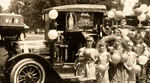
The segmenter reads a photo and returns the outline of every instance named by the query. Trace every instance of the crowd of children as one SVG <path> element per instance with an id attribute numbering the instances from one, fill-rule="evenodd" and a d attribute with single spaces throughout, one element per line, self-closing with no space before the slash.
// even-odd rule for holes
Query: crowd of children
<path id="1" fill-rule="evenodd" d="M 77 53 L 78 57 L 75 63 L 76 75 L 80 79 L 81 83 L 82 81 L 88 83 L 146 83 L 145 70 L 146 64 L 149 58 L 150 54 L 150 52 L 148 46 L 143 42 L 143 38 L 141 35 L 141 33 L 134 31 L 134 32 L 127 29 L 123 26 L 120 26 L 122 27 L 116 29 L 114 32 L 114 34 L 107 36 L 103 37 L 99 42 L 98 41 L 95 47 L 92 47 L 92 45 L 94 42 L 94 41 L 93 37 L 87 37 L 87 41 L 86 46 L 78 50 L 80 51 Z"/>

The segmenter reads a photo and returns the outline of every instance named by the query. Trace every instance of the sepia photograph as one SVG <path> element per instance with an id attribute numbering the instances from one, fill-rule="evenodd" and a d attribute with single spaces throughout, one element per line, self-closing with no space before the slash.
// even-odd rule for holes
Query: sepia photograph
<path id="1" fill-rule="evenodd" d="M 150 0 L 0 0 L 0 83 L 150 83 Z"/>

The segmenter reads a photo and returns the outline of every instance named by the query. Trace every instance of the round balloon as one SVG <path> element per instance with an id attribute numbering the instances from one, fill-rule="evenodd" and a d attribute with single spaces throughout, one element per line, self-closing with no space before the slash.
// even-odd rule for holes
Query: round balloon
<path id="1" fill-rule="evenodd" d="M 102 73 L 106 71 L 106 66 L 105 66 L 101 64 L 97 66 L 97 68 L 101 73 L 102 71 Z"/>
<path id="2" fill-rule="evenodd" d="M 55 30 L 50 30 L 48 33 L 48 37 L 53 40 L 54 38 L 55 40 L 58 36 L 58 32 Z"/>
<path id="3" fill-rule="evenodd" d="M 110 18 L 114 18 L 115 13 L 112 11 L 108 11 L 107 16 Z"/>
<path id="4" fill-rule="evenodd" d="M 138 57 L 138 60 L 139 64 L 144 65 L 147 63 L 148 59 L 146 56 L 142 55 Z"/>
<path id="5" fill-rule="evenodd" d="M 124 15 L 122 11 L 116 11 L 115 16 L 116 19 L 119 20 L 123 19 L 124 17 Z"/>
<path id="6" fill-rule="evenodd" d="M 121 56 L 121 61 L 122 63 L 127 62 L 128 58 L 128 55 L 125 53 L 124 52 Z"/>
<path id="7" fill-rule="evenodd" d="M 141 15 L 142 13 L 142 12 L 141 8 L 137 8 L 134 10 L 134 14 L 137 16 Z"/>
<path id="8" fill-rule="evenodd" d="M 149 7 L 145 4 L 142 4 L 140 7 L 140 8 L 144 14 L 147 10 L 148 8 Z"/>
<path id="9" fill-rule="evenodd" d="M 150 19 L 150 12 L 146 13 L 146 18 L 149 19 Z"/>
<path id="10" fill-rule="evenodd" d="M 118 64 L 121 60 L 121 59 L 120 55 L 119 55 L 115 53 L 115 54 L 112 55 L 111 60 L 113 64 Z"/>
<path id="11" fill-rule="evenodd" d="M 56 19 L 58 15 L 58 14 L 57 10 L 50 10 L 49 13 L 49 17 L 52 19 Z"/>
<path id="12" fill-rule="evenodd" d="M 136 74 L 139 74 L 141 70 L 141 67 L 138 65 L 134 65 L 133 67 L 132 65 L 132 70 L 131 71 Z"/>
<path id="13" fill-rule="evenodd" d="M 139 22 L 140 21 L 144 21 L 146 19 L 146 15 L 144 13 L 142 14 L 139 16 L 138 17 Z"/>
<path id="14" fill-rule="evenodd" d="M 86 48 L 84 51 L 84 53 L 83 53 L 86 59 L 89 59 L 91 56 L 91 49 L 90 48 Z"/>
<path id="15" fill-rule="evenodd" d="M 116 9 L 112 8 L 114 9 L 109 10 L 112 11 L 115 13 L 116 11 Z"/>

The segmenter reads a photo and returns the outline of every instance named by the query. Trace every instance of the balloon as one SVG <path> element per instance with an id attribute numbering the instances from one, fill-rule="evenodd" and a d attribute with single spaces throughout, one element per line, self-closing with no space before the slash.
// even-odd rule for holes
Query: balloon
<path id="1" fill-rule="evenodd" d="M 138 60 L 139 64 L 144 65 L 147 63 L 148 59 L 146 56 L 142 55 L 138 57 Z"/>
<path id="2" fill-rule="evenodd" d="M 112 63 L 114 64 L 118 64 L 121 60 L 121 59 L 120 55 L 119 55 L 115 53 L 114 55 L 113 53 L 111 60 L 112 58 Z"/>
<path id="3" fill-rule="evenodd" d="M 139 65 L 135 65 L 133 66 L 131 71 L 136 74 L 139 74 L 141 70 L 141 67 Z"/>
<path id="4" fill-rule="evenodd" d="M 106 66 L 105 66 L 101 64 L 97 66 L 97 69 L 101 72 L 105 72 L 106 70 Z"/>
<path id="5" fill-rule="evenodd" d="M 136 2 L 134 3 L 138 3 L 140 1 L 138 0 L 133 0 Z"/>
<path id="6" fill-rule="evenodd" d="M 120 20 L 124 18 L 123 12 L 121 11 L 117 11 L 115 15 L 115 18 L 118 20 Z"/>
<path id="7" fill-rule="evenodd" d="M 121 0 L 121 5 L 123 5 L 125 1 L 126 0 Z"/>
<path id="8" fill-rule="evenodd" d="M 142 14 L 142 10 L 140 8 L 136 8 L 134 11 L 134 13 L 137 17 L 138 16 Z"/>
<path id="9" fill-rule="evenodd" d="M 55 30 L 50 30 L 48 33 L 48 37 L 53 40 L 54 38 L 55 40 L 58 36 L 58 32 Z"/>
<path id="10" fill-rule="evenodd" d="M 86 50 L 85 48 L 83 55 L 84 53 L 84 55 L 88 60 L 91 56 L 91 51 L 88 47 Z"/>
<path id="11" fill-rule="evenodd" d="M 124 52 L 121 56 L 121 61 L 122 63 L 127 62 L 128 58 L 128 55 L 125 53 Z"/>
<path id="12" fill-rule="evenodd" d="M 146 13 L 146 18 L 149 19 L 150 19 L 150 12 Z"/>
<path id="13" fill-rule="evenodd" d="M 142 14 L 139 16 L 138 17 L 139 22 L 140 21 L 144 21 L 146 19 L 146 15 L 144 13 Z"/>
<path id="14" fill-rule="evenodd" d="M 134 13 L 132 7 L 128 6 L 130 7 L 127 6 L 125 8 L 124 6 L 123 13 L 123 14 L 127 16 L 135 14 Z"/>
<path id="15" fill-rule="evenodd" d="M 52 19 L 56 19 L 58 17 L 58 13 L 57 10 L 53 10 L 49 11 L 49 17 Z"/>
<path id="16" fill-rule="evenodd" d="M 116 9 L 112 8 L 114 9 L 109 10 L 112 11 L 115 13 L 116 11 Z"/>
<path id="17" fill-rule="evenodd" d="M 113 18 L 115 14 L 113 11 L 109 11 L 107 14 L 109 18 Z"/>
<path id="18" fill-rule="evenodd" d="M 142 4 L 140 7 L 140 8 L 144 14 L 147 10 L 148 8 L 149 7 L 145 4 Z"/>

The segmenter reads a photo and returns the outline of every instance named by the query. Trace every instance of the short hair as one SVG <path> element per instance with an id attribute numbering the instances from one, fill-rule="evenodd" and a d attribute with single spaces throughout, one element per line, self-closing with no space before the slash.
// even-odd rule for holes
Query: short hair
<path id="1" fill-rule="evenodd" d="M 93 40 L 95 39 L 91 36 L 87 36 L 89 37 L 86 37 L 86 41 L 89 40 L 95 41 Z"/>

